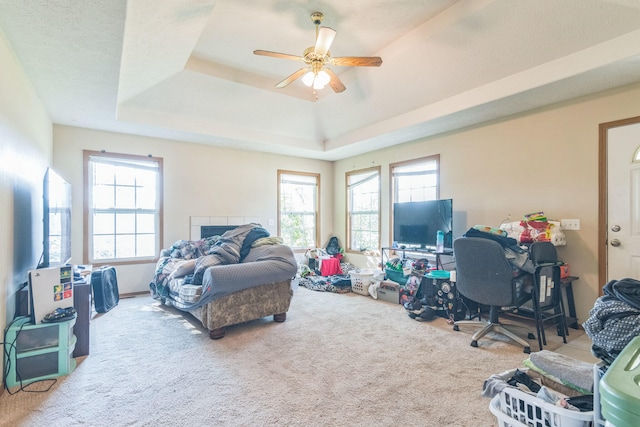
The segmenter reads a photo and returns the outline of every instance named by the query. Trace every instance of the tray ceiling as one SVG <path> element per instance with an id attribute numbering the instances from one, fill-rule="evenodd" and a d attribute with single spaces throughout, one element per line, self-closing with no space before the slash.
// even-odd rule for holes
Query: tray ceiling
<path id="1" fill-rule="evenodd" d="M 640 81 L 640 3 L 635 0 L 479 0 L 469 1 L 435 0 L 368 1 L 202 0 L 59 0 L 12 0 L 0 2 L 0 26 L 44 104 L 53 122 L 59 124 L 172 139 L 220 146 L 330 160 L 335 160 L 508 116 L 551 104 Z M 302 65 L 294 61 L 253 55 L 255 48 L 298 55 L 314 43 L 315 29 L 308 16 L 316 10 L 325 14 L 323 24 L 338 31 L 331 48 L 331 56 L 381 56 L 382 67 L 332 67 L 348 89 L 337 95 L 328 87 L 315 94 L 299 80 L 280 90 L 273 86 Z"/>

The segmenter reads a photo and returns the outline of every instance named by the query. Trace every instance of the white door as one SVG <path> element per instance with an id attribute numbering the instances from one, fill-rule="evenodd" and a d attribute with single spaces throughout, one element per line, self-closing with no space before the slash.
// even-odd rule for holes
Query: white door
<path id="1" fill-rule="evenodd" d="M 625 278 L 633 278 L 640 279 L 640 122 L 608 129 L 607 140 L 607 169 L 608 173 L 607 198 L 607 281 Z"/>

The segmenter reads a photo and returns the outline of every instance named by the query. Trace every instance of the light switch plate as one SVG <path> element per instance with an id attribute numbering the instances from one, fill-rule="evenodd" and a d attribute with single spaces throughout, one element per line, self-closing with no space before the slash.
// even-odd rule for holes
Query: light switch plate
<path id="1" fill-rule="evenodd" d="M 561 219 L 560 222 L 561 228 L 564 230 L 580 230 L 580 219 Z"/>

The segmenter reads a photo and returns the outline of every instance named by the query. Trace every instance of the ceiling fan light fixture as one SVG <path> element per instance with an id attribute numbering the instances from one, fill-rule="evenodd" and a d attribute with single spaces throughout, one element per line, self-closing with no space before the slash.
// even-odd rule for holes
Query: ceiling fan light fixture
<path id="1" fill-rule="evenodd" d="M 314 46 L 306 48 L 301 56 L 262 50 L 254 50 L 253 54 L 304 62 L 306 65 L 296 71 L 274 86 L 278 88 L 283 88 L 300 78 L 306 86 L 316 89 L 322 89 L 328 84 L 335 93 L 342 93 L 346 88 L 338 76 L 329 68 L 323 68 L 327 64 L 335 66 L 372 66 L 379 67 L 383 60 L 379 57 L 331 57 L 329 49 L 336 35 L 336 31 L 329 27 L 319 27 L 325 16 L 320 12 L 313 12 L 310 17 L 316 28 L 316 38 Z"/>
<path id="2" fill-rule="evenodd" d="M 323 87 L 330 82 L 330 77 L 328 73 L 323 69 L 317 73 L 315 80 Z"/>
<path id="3" fill-rule="evenodd" d="M 311 87 L 314 83 L 315 74 L 311 71 L 309 71 L 302 77 L 302 81 L 306 86 Z"/>
<path id="4" fill-rule="evenodd" d="M 315 89 L 322 89 L 330 82 L 330 77 L 328 73 L 323 69 L 315 73 L 313 71 L 309 71 L 302 77 L 302 81 L 306 86 L 311 87 Z"/>

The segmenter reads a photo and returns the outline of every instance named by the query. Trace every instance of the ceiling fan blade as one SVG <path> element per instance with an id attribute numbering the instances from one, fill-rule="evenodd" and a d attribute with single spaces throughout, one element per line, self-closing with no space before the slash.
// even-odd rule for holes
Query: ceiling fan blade
<path id="1" fill-rule="evenodd" d="M 346 88 L 345 86 L 339 78 L 333 71 L 328 68 L 324 68 L 324 69 L 330 77 L 329 85 L 334 91 L 334 92 L 338 93 L 342 92 L 347 89 Z"/>
<path id="2" fill-rule="evenodd" d="M 299 60 L 304 61 L 304 58 L 300 56 L 276 52 L 267 51 L 263 50 L 255 50 L 252 52 L 256 55 L 259 55 L 272 57 L 291 60 Z"/>
<path id="3" fill-rule="evenodd" d="M 309 71 L 308 67 L 303 67 L 292 74 L 274 86 L 278 88 L 283 88 L 287 86 L 294 81 L 303 75 L 308 71 Z"/>
<path id="4" fill-rule="evenodd" d="M 336 57 L 331 59 L 331 64 L 338 66 L 380 66 L 382 63 L 382 59 L 379 57 Z"/>
<path id="5" fill-rule="evenodd" d="M 336 35 L 336 31 L 328 27 L 320 27 L 317 37 L 314 52 L 321 57 L 325 56 L 329 49 Z"/>

